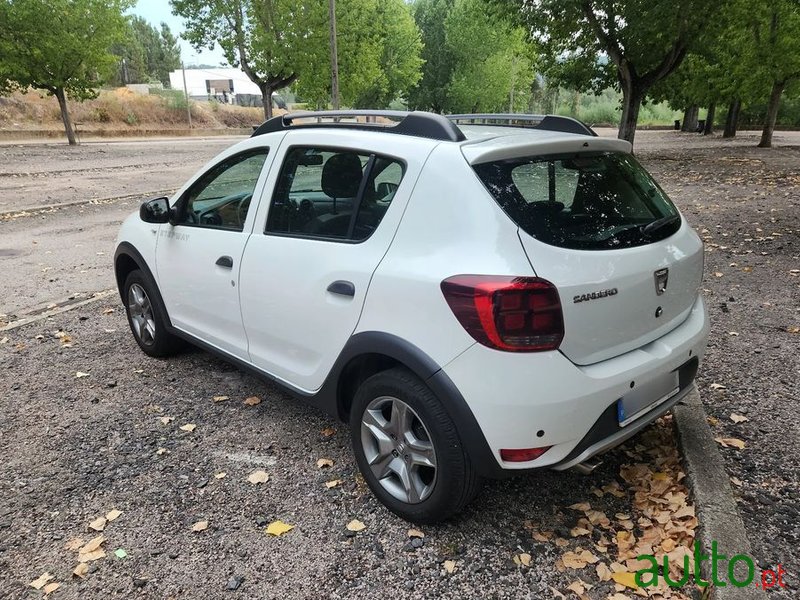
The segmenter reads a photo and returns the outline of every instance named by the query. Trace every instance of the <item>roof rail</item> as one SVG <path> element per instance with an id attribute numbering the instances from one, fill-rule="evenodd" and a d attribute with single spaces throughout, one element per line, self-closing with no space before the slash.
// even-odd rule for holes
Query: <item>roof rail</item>
<path id="1" fill-rule="evenodd" d="M 457 124 L 486 125 L 533 128 L 574 134 L 598 136 L 588 125 L 578 120 L 569 117 L 554 115 L 544 115 L 501 113 L 494 114 L 490 113 L 483 114 L 463 114 L 447 115 L 448 119 Z"/>
<path id="2" fill-rule="evenodd" d="M 411 112 L 382 110 L 342 110 L 338 111 L 295 112 L 271 118 L 256 128 L 251 137 L 273 132 L 291 129 L 333 127 L 338 128 L 363 129 L 426 138 L 436 140 L 459 142 L 467 139 L 454 122 L 441 115 L 427 112 L 415 111 Z M 293 124 L 294 121 L 302 119 L 316 119 L 316 122 L 310 122 Z M 396 121 L 396 125 L 390 125 L 385 122 L 378 122 L 378 118 Z M 323 122 L 322 119 L 333 119 L 333 122 Z M 358 121 L 357 117 L 365 117 L 365 121 Z"/>

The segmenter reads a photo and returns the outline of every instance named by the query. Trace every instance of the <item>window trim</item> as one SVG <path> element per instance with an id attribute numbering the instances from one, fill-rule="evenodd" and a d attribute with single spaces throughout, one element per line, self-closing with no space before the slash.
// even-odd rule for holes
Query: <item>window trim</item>
<path id="1" fill-rule="evenodd" d="M 252 193 L 251 203 L 255 196 L 259 181 L 264 175 L 264 170 L 271 150 L 271 146 L 259 146 L 259 147 L 247 149 L 227 156 L 206 170 L 198 177 L 192 183 L 175 202 L 174 206 L 177 210 L 178 219 L 184 219 L 188 206 L 188 199 L 193 190 L 213 171 L 228 161 L 235 159 L 239 159 L 236 164 L 244 160 L 263 153 L 264 159 Z M 185 227 L 225 231 L 235 233 L 240 233 L 244 232 L 244 222 L 241 229 L 218 225 L 212 225 L 197 223 L 190 223 L 178 222 L 173 227 Z M 251 210 L 248 207 L 248 216 Z"/>
<path id="2" fill-rule="evenodd" d="M 349 147 L 325 145 L 293 144 L 287 147 L 283 155 L 282 162 L 277 172 L 277 178 L 271 194 L 264 227 L 262 234 L 267 236 L 342 243 L 354 245 L 364 243 L 374 235 L 374 231 L 368 236 L 359 240 L 352 239 L 353 232 L 361 206 L 361 202 L 375 162 L 379 158 L 387 159 L 397 163 L 401 166 L 402 171 L 398 189 L 405 179 L 407 168 L 407 162 L 400 157 L 357 147 Z M 280 181 L 289 154 L 297 148 L 339 153 L 346 152 L 355 153 L 368 156 L 368 161 L 364 168 L 364 174 L 355 200 L 356 208 L 351 217 L 347 237 L 334 237 L 303 233 L 279 232 L 268 231 L 269 219 L 269 214 L 274 205 Z"/>

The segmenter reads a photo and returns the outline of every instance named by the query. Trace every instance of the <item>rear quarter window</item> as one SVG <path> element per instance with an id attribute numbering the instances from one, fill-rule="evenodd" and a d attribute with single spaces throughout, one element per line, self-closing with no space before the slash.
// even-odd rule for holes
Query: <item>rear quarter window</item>
<path id="1" fill-rule="evenodd" d="M 631 155 L 623 153 L 582 153 L 544 157 L 525 157 L 475 165 L 474 169 L 486 188 L 511 219 L 528 234 L 544 243 L 567 248 L 597 250 L 643 245 L 666 238 L 676 232 L 680 226 L 679 213 L 668 197 L 648 173 Z"/>

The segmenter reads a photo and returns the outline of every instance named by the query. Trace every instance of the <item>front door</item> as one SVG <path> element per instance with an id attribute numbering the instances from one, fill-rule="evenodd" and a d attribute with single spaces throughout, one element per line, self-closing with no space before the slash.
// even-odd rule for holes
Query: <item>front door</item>
<path id="1" fill-rule="evenodd" d="M 211 168 L 186 190 L 177 201 L 180 222 L 176 225 L 161 225 L 156 257 L 159 286 L 172 323 L 175 327 L 239 358 L 248 359 L 247 340 L 243 326 L 239 301 L 239 282 L 240 262 L 252 226 L 253 214 L 262 189 L 264 167 L 268 152 L 265 147 L 230 155 Z"/>

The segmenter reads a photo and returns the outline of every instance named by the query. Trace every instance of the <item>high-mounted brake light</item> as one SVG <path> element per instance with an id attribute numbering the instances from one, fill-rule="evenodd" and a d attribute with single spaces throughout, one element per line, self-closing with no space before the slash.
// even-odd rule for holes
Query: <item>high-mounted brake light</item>
<path id="1" fill-rule="evenodd" d="M 488 347 L 506 351 L 532 352 L 554 350 L 558 348 L 564 336 L 563 317 L 559 295 L 553 284 L 540 278 L 472 275 L 458 275 L 444 280 L 441 284 L 442 291 L 449 306 L 463 327 L 475 340 Z"/>

